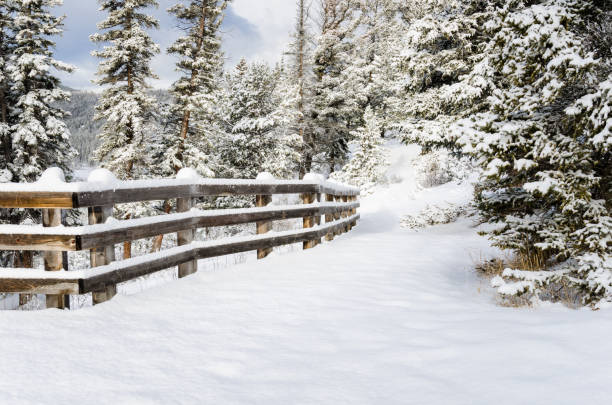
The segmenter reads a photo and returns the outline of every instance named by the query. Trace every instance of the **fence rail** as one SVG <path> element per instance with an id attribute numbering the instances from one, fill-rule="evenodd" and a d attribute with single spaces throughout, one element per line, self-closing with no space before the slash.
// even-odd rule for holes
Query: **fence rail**
<path id="1" fill-rule="evenodd" d="M 93 293 L 93 303 L 98 304 L 110 300 L 116 293 L 116 285 L 158 271 L 178 266 L 179 277 L 185 277 L 197 271 L 197 260 L 231 254 L 257 250 L 259 260 L 265 258 L 274 247 L 302 242 L 305 250 L 320 244 L 323 238 L 330 242 L 337 235 L 351 230 L 358 220 L 358 189 L 328 182 L 309 181 L 235 180 L 201 179 L 193 176 L 188 179 L 132 181 L 120 182 L 111 180 L 70 183 L 59 181 L 41 181 L 29 184 L 0 183 L 0 208 L 19 208 L 42 209 L 43 226 L 0 225 L 0 250 L 15 251 L 42 251 L 46 269 L 0 268 L 0 293 L 47 294 L 47 307 L 66 308 L 69 304 L 68 295 Z M 176 199 L 177 212 L 144 218 L 108 221 L 116 204 Z M 115 258 L 115 244 L 176 233 L 178 246 L 164 250 L 118 261 Z M 194 240 L 195 229 L 249 223 L 256 223 L 257 235 L 200 242 Z M 194 209 L 195 199 L 202 196 L 255 195 L 255 208 L 202 210 Z M 62 209 L 88 208 L 89 225 L 71 227 L 61 226 Z M 68 271 L 66 251 L 90 251 L 91 269 Z M 270 233 L 272 221 L 303 218 L 303 229 Z M 274 194 L 300 194 L 303 205 L 268 206 Z M 321 195 L 325 193 L 325 202 L 321 202 Z"/>

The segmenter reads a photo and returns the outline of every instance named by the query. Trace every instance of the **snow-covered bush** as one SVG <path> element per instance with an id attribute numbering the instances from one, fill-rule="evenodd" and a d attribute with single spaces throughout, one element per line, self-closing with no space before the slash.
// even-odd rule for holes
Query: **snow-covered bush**
<path id="1" fill-rule="evenodd" d="M 415 160 L 415 167 L 418 178 L 418 183 L 424 187 L 432 187 L 448 183 L 452 181 L 463 181 L 474 171 L 474 167 L 468 159 L 464 157 L 459 157 L 444 149 L 438 149 L 428 153 L 421 155 Z"/>
<path id="2" fill-rule="evenodd" d="M 400 227 L 411 229 L 422 229 L 430 226 L 455 222 L 458 218 L 466 213 L 466 209 L 465 207 L 452 204 L 448 204 L 443 206 L 437 205 L 429 205 L 418 214 L 416 215 L 406 215 L 401 218 L 400 223 Z"/>

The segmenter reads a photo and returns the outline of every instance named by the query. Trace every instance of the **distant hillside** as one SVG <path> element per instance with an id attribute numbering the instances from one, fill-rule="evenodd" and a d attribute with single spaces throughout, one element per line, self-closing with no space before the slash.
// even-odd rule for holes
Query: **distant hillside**
<path id="1" fill-rule="evenodd" d="M 92 165 L 91 156 L 98 145 L 97 137 L 104 122 L 98 121 L 94 121 L 95 110 L 95 106 L 98 100 L 98 94 L 88 91 L 68 89 L 72 94 L 70 102 L 64 102 L 60 103 L 60 107 L 71 114 L 65 120 L 71 132 L 71 143 L 80 154 L 76 165 Z M 167 90 L 155 90 L 151 93 L 158 99 L 160 103 L 166 103 L 170 101 L 170 96 Z"/>

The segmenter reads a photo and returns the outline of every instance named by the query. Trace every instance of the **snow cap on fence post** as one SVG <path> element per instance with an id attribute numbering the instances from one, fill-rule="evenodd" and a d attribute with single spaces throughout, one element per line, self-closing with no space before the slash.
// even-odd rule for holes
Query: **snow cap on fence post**
<path id="1" fill-rule="evenodd" d="M 303 181 L 308 182 L 317 183 L 321 183 L 325 182 L 325 177 L 321 174 L 311 172 L 311 173 L 306 174 L 303 179 Z"/>
<path id="2" fill-rule="evenodd" d="M 52 167 L 45 170 L 41 175 L 37 182 L 50 184 L 65 183 L 65 176 L 63 170 L 57 167 Z"/>
<path id="3" fill-rule="evenodd" d="M 176 179 L 179 180 L 190 180 L 197 181 L 201 179 L 201 177 L 197 172 L 195 169 L 187 167 L 180 169 L 179 171 L 176 175 Z"/>
<path id="4" fill-rule="evenodd" d="M 99 168 L 92 171 L 88 176 L 87 181 L 90 182 L 108 184 L 116 183 L 118 181 L 115 175 L 107 169 Z"/>
<path id="5" fill-rule="evenodd" d="M 262 172 L 257 175 L 256 180 L 260 181 L 264 181 L 271 182 L 276 180 L 275 178 L 271 173 L 267 172 Z"/>

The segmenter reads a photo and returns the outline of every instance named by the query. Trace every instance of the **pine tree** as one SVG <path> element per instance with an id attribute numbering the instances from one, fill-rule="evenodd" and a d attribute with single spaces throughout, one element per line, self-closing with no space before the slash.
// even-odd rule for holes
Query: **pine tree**
<path id="1" fill-rule="evenodd" d="M 404 143 L 417 143 L 424 147 L 425 152 L 438 147 L 455 148 L 451 133 L 456 121 L 473 113 L 487 109 L 486 98 L 493 91 L 492 74 L 487 60 L 490 38 L 482 28 L 493 16 L 498 7 L 496 0 L 454 0 L 450 1 L 414 2 L 410 7 L 402 8 L 404 20 L 408 23 L 401 39 L 401 53 L 391 61 L 399 75 L 400 87 L 397 92 L 397 99 L 393 100 L 391 112 L 394 125 Z"/>
<path id="2" fill-rule="evenodd" d="M 358 94 L 350 93 L 355 88 L 344 72 L 350 63 L 352 44 L 350 40 L 359 21 L 355 16 L 356 4 L 350 0 L 321 0 L 320 11 L 320 33 L 314 53 L 314 69 L 316 80 L 314 89 L 313 112 L 313 118 L 315 129 L 315 142 L 318 152 L 324 154 L 326 163 L 331 173 L 336 169 L 336 165 L 344 163 L 347 155 L 350 138 L 350 131 L 360 124 L 362 101 Z"/>
<path id="3" fill-rule="evenodd" d="M 0 162 L 0 182 L 6 182 L 11 181 L 13 176 L 11 172 L 8 168 L 8 164 L 12 159 L 12 143 L 10 131 L 11 124 L 9 106 L 14 105 L 10 91 L 10 84 L 8 68 L 15 43 L 14 33 L 13 28 L 14 14 L 16 10 L 16 4 L 13 0 L 0 3 L 0 152 L 4 158 Z"/>
<path id="4" fill-rule="evenodd" d="M 402 51 L 397 47 L 403 28 L 397 17 L 398 7 L 394 0 L 361 0 L 360 7 L 362 17 L 361 32 L 356 41 L 356 45 L 352 57 L 353 62 L 348 70 L 347 78 L 352 78 L 357 85 L 352 93 L 358 94 L 362 91 L 366 106 L 371 106 L 375 113 L 382 119 L 383 127 L 386 127 L 386 119 L 394 93 L 395 82 L 399 80 L 393 69 L 393 57 Z"/>
<path id="5" fill-rule="evenodd" d="M 274 140 L 270 133 L 277 126 L 272 116 L 275 108 L 272 97 L 274 90 L 276 77 L 267 65 L 260 63 L 248 64 L 243 58 L 227 78 L 226 119 L 225 117 L 227 138 L 221 147 L 220 155 L 223 162 L 223 177 L 238 178 L 254 178 L 263 170 L 263 166 L 269 152 L 274 147 Z"/>
<path id="6" fill-rule="evenodd" d="M 355 148 L 354 154 L 349 161 L 340 172 L 336 172 L 332 174 L 331 178 L 349 184 L 360 187 L 364 193 L 368 193 L 375 185 L 384 183 L 386 170 L 389 164 L 386 151 L 383 146 L 381 122 L 374 113 L 372 107 L 368 106 L 365 111 L 364 117 L 365 125 L 353 132 Z"/>
<path id="7" fill-rule="evenodd" d="M 310 33 L 308 23 L 310 16 L 310 4 L 305 0 L 296 0 L 296 23 L 292 34 L 293 40 L 290 45 L 288 54 L 292 56 L 292 60 L 287 77 L 289 83 L 293 82 L 297 85 L 298 91 L 297 107 L 299 114 L 297 117 L 295 125 L 302 140 L 302 161 L 300 165 L 299 176 L 301 178 L 311 170 L 313 155 L 315 151 L 314 137 L 312 133 L 312 123 L 310 119 L 313 80 L 312 69 L 312 50 L 310 45 L 313 40 Z"/>
<path id="8" fill-rule="evenodd" d="M 529 2 L 510 1 L 487 26 L 493 36 L 489 59 L 496 88 L 488 100 L 491 111 L 474 115 L 462 122 L 460 143 L 464 145 L 464 151 L 477 158 L 485 172 L 475 196 L 483 218 L 499 225 L 490 234 L 496 246 L 530 256 L 546 258 L 549 266 L 556 265 L 555 270 L 534 279 L 529 273 L 509 270 L 503 274 L 509 279 L 520 280 L 516 293 L 535 292 L 544 284 L 560 282 L 585 290 L 585 302 L 596 303 L 599 299 L 612 300 L 611 210 L 609 197 L 610 173 L 610 155 L 612 118 L 609 80 L 597 84 L 598 68 L 602 63 L 591 50 L 586 49 L 580 33 L 590 9 L 596 9 L 595 2 L 571 0 L 550 0 Z M 497 278 L 499 286 L 506 282 Z"/>
<path id="9" fill-rule="evenodd" d="M 159 52 L 159 47 L 152 40 L 145 30 L 159 27 L 158 21 L 153 17 L 142 13 L 142 9 L 157 5 L 156 0 L 100 0 L 101 11 L 108 12 L 108 17 L 97 25 L 104 32 L 94 34 L 89 38 L 96 43 L 110 43 L 92 54 L 101 59 L 97 74 L 99 78 L 96 83 L 105 87 L 96 108 L 97 113 L 95 119 L 105 121 L 99 136 L 101 144 L 95 152 L 95 158 L 101 162 L 101 166 L 110 170 L 120 179 L 133 179 L 146 176 L 148 171 L 145 149 L 147 137 L 151 135 L 153 118 L 156 108 L 156 100 L 148 92 L 149 87 L 146 81 L 152 78 L 157 78 L 150 68 L 151 59 Z"/>
<path id="10" fill-rule="evenodd" d="M 168 174 L 177 172 L 184 167 L 193 167 L 204 176 L 213 176 L 210 145 L 219 135 L 218 105 L 220 101 L 220 84 L 222 77 L 223 62 L 219 32 L 223 19 L 223 13 L 230 0 L 193 0 L 186 6 L 180 3 L 170 8 L 169 12 L 173 14 L 186 34 L 180 38 L 168 49 L 168 53 L 178 55 L 177 69 L 182 75 L 173 85 L 171 90 L 174 100 L 170 108 L 166 130 L 165 143 L 168 149 L 164 152 L 165 158 L 163 163 L 164 171 Z"/>
<path id="11" fill-rule="evenodd" d="M 66 113 L 56 106 L 57 102 L 69 99 L 69 93 L 61 89 L 59 79 L 52 74 L 51 70 L 71 72 L 72 67 L 53 58 L 53 48 L 56 44 L 50 37 L 62 34 L 63 18 L 52 15 L 52 8 L 62 4 L 60 0 L 38 0 L 17 2 L 13 24 L 15 42 L 8 69 L 11 96 L 15 100 L 10 112 L 12 123 L 10 130 L 12 141 L 12 154 L 8 169 L 12 174 L 12 181 L 25 182 L 37 180 L 45 169 L 53 166 L 60 167 L 69 177 L 71 170 L 71 165 L 76 153 L 69 143 L 70 133 L 64 121 Z"/>

